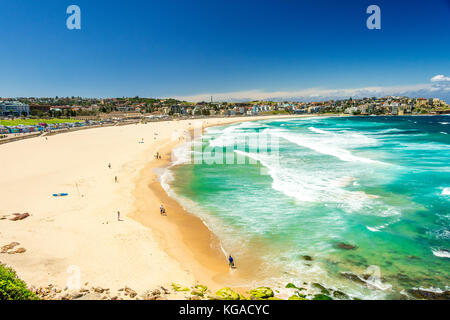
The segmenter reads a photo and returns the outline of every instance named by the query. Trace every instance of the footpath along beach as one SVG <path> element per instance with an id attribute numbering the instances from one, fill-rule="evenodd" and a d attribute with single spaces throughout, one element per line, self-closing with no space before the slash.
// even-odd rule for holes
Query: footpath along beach
<path id="1" fill-rule="evenodd" d="M 57 288 L 54 296 L 67 285 L 68 279 L 78 278 L 85 291 L 92 287 L 99 288 L 91 298 L 133 298 L 149 290 L 160 289 L 172 289 L 172 282 L 188 287 L 200 283 L 214 290 L 227 286 L 239 289 L 251 275 L 230 271 L 217 239 L 199 218 L 187 212 L 164 192 L 158 180 L 158 169 L 168 165 L 171 160 L 171 150 L 180 143 L 179 133 L 191 130 L 196 126 L 224 125 L 234 122 L 288 117 L 284 116 L 266 116 L 262 117 L 222 118 L 156 122 L 115 127 L 98 128 L 56 135 L 47 139 L 39 137 L 1 145 L 0 174 L 0 247 L 5 249 L 0 254 L 0 262 L 15 269 L 17 273 L 29 286 Z M 186 292 L 169 291 L 165 298 L 171 299 L 186 298 Z M 161 204 L 165 206 L 168 216 L 161 216 L 158 209 Z M 11 220 L 16 213 L 30 215 L 22 219 Z M 163 159 L 154 159 L 157 151 Z M 69 195 L 61 197 L 52 196 L 61 193 Z"/>

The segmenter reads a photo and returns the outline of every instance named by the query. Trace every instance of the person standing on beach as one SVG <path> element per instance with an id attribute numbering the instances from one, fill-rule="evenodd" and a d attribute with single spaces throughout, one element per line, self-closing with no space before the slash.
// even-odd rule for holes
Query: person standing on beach
<path id="1" fill-rule="evenodd" d="M 118 181 L 118 179 L 116 175 L 115 177 L 115 183 L 119 182 Z"/>
<path id="2" fill-rule="evenodd" d="M 160 214 L 163 215 L 165 214 L 165 209 L 163 205 L 161 203 L 160 210 Z"/>
<path id="3" fill-rule="evenodd" d="M 234 262 L 234 260 L 232 256 L 231 255 L 230 253 L 228 260 L 229 261 L 229 265 L 232 269 L 233 268 L 235 267 Z"/>
<path id="4" fill-rule="evenodd" d="M 118 217 L 118 221 L 122 221 L 120 219 L 120 211 L 117 212 Z"/>
<path id="5" fill-rule="evenodd" d="M 111 169 L 111 163 L 109 163 L 108 166 L 109 169 Z"/>

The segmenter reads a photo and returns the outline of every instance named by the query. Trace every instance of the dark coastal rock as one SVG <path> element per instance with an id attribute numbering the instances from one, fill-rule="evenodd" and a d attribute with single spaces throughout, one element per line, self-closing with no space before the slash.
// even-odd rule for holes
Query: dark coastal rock
<path id="1" fill-rule="evenodd" d="M 346 250 L 352 250 L 357 248 L 357 246 L 356 246 L 342 242 L 338 242 L 340 243 L 336 243 L 335 246 L 336 248 Z"/>
<path id="2" fill-rule="evenodd" d="M 11 243 L 6 245 L 2 247 L 1 248 L 1 253 L 6 253 L 10 250 L 14 249 L 17 246 L 21 244 L 17 242 L 11 242 Z"/>
<path id="3" fill-rule="evenodd" d="M 303 255 L 302 258 L 306 261 L 312 261 L 313 260 L 312 257 L 307 255 Z"/>
<path id="4" fill-rule="evenodd" d="M 168 294 L 171 292 L 169 290 L 161 286 L 161 288 L 164 292 L 164 294 Z"/>
<path id="5" fill-rule="evenodd" d="M 95 291 L 93 292 L 99 293 L 103 293 L 105 290 L 104 289 L 100 287 L 97 287 L 93 289 Z"/>
<path id="6" fill-rule="evenodd" d="M 391 281 L 392 278 L 394 281 L 398 281 L 400 283 L 405 287 L 413 287 L 415 282 L 416 283 L 417 283 L 416 280 L 410 278 L 407 274 L 401 273 L 396 273 L 398 274 L 394 274 L 390 275 L 388 279 L 386 279 L 387 282 Z"/>
<path id="7" fill-rule="evenodd" d="M 301 288 L 296 286 L 292 283 L 288 283 L 285 288 L 289 288 L 296 289 L 302 291 L 300 290 L 305 290 L 305 288 Z"/>
<path id="8" fill-rule="evenodd" d="M 82 297 L 83 295 L 83 293 L 79 291 L 74 291 L 69 293 L 68 292 L 67 297 L 71 300 L 78 299 Z"/>
<path id="9" fill-rule="evenodd" d="M 25 213 L 21 214 L 16 213 L 15 215 L 14 213 L 15 217 L 10 219 L 12 221 L 17 221 L 22 220 L 30 216 L 29 213 Z"/>
<path id="10" fill-rule="evenodd" d="M 155 300 L 161 295 L 153 294 L 153 292 L 147 291 L 145 292 L 144 292 L 141 296 L 143 300 Z"/>
<path id="11" fill-rule="evenodd" d="M 322 294 L 329 295 L 330 293 L 328 289 L 327 289 L 322 285 L 318 283 L 312 283 L 312 286 L 319 290 Z"/>
<path id="12" fill-rule="evenodd" d="M 84 295 L 79 296 L 78 298 L 74 298 L 73 300 L 101 300 L 102 298 L 102 297 L 99 293 L 95 293 L 96 292 L 92 293 L 88 293 Z"/>
<path id="13" fill-rule="evenodd" d="M 410 289 L 406 291 L 412 296 L 417 299 L 434 300 L 450 300 L 450 291 L 436 292 L 419 289 Z"/>
<path id="14" fill-rule="evenodd" d="M 338 273 L 343 277 L 356 283 L 365 284 L 366 284 L 366 282 L 358 276 L 350 272 L 342 272 Z"/>
<path id="15" fill-rule="evenodd" d="M 333 297 L 339 299 L 343 300 L 347 300 L 350 299 L 348 295 L 341 291 L 337 290 L 333 292 Z"/>
<path id="16" fill-rule="evenodd" d="M 132 289 L 128 287 L 126 287 L 124 288 L 125 294 L 125 295 L 129 295 L 130 298 L 135 298 L 137 296 L 137 292 Z"/>
<path id="17" fill-rule="evenodd" d="M 24 248 L 19 248 L 14 251 L 8 252 L 10 254 L 18 254 L 25 253 L 26 251 L 26 249 Z"/>
<path id="18" fill-rule="evenodd" d="M 161 291 L 158 289 L 156 289 L 152 291 L 152 295 L 158 296 L 161 295 Z"/>

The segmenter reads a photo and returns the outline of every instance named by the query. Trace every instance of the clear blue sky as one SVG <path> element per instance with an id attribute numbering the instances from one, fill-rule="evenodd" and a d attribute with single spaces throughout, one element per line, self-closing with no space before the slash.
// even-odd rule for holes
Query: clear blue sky
<path id="1" fill-rule="evenodd" d="M 280 91 L 298 90 L 315 87 L 332 88 L 357 88 L 371 86 L 392 86 L 428 83 L 431 77 L 440 74 L 450 77 L 450 0 L 415 1 L 411 0 L 310 1 L 290 0 L 256 1 L 234 0 L 147 1 L 137 0 L 118 1 L 88 0 L 18 0 L 10 1 L 2 0 L 0 14 L 0 96 L 84 96 L 88 97 L 139 96 L 146 97 L 185 96 L 203 93 L 231 92 L 251 90 Z M 72 32 L 66 28 L 66 8 L 72 4 L 80 6 L 82 13 L 82 30 Z M 382 30 L 368 30 L 366 26 L 366 9 L 371 3 L 381 7 Z"/>

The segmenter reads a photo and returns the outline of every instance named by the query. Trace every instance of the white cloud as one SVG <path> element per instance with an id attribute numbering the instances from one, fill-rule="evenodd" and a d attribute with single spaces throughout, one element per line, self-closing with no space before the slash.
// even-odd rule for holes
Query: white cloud
<path id="1" fill-rule="evenodd" d="M 447 77 L 443 75 L 437 75 L 433 77 L 432 77 L 430 81 L 433 82 L 450 82 L 450 77 Z"/>

